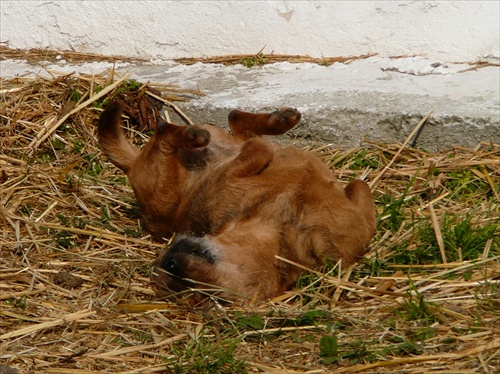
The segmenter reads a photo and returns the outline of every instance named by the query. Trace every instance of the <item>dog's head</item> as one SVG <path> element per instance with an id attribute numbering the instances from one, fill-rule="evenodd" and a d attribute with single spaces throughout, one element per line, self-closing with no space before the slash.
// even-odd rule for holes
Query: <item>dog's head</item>
<path id="1" fill-rule="evenodd" d="M 280 244 L 280 233 L 271 225 L 266 226 L 256 218 L 252 220 L 233 224 L 217 236 L 209 236 L 197 237 L 186 235 L 179 235 L 171 245 L 169 249 L 160 255 L 153 265 L 151 276 L 152 283 L 158 291 L 166 291 L 172 293 L 177 293 L 186 290 L 196 290 L 201 294 L 213 295 L 223 299 L 231 300 L 240 298 L 249 299 L 256 297 L 260 299 L 270 298 L 282 293 L 292 286 L 300 273 L 300 269 L 290 269 L 290 265 L 274 257 L 279 254 Z"/>

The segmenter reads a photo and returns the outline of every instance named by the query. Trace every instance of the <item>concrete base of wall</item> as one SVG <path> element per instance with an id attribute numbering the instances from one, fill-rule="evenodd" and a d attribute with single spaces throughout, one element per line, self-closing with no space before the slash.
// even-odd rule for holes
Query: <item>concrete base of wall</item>
<path id="1" fill-rule="evenodd" d="M 433 113 L 425 126 L 411 144 L 416 147 L 431 150 L 442 150 L 453 145 L 472 147 L 483 141 L 500 144 L 500 69 L 496 66 L 470 70 L 470 65 L 458 64 L 441 65 L 419 57 L 397 59 L 372 57 L 347 64 L 335 64 L 327 67 L 309 63 L 301 64 L 279 63 L 250 68 L 239 65 L 233 66 L 198 64 L 188 66 L 165 63 L 158 65 L 130 65 L 119 68 L 121 72 L 128 70 L 132 77 L 142 82 L 177 84 L 183 88 L 199 89 L 207 95 L 192 99 L 183 105 L 184 110 L 195 122 L 207 122 L 226 125 L 228 112 L 235 107 L 252 111 L 265 111 L 284 106 L 297 107 L 303 114 L 302 123 L 288 135 L 302 144 L 332 143 L 336 147 L 345 148 L 362 145 L 364 140 L 380 142 L 403 142 L 423 116 L 432 109 Z M 2 77 L 31 72 L 39 73 L 40 69 L 19 61 L 2 61 Z M 84 73 L 95 72 L 108 68 L 105 63 L 73 66 L 69 65 L 52 66 L 55 70 L 78 71 Z"/>

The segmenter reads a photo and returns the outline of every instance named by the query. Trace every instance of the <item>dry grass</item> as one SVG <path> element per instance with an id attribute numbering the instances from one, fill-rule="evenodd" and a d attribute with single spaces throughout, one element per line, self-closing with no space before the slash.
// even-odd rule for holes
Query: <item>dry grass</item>
<path id="1" fill-rule="evenodd" d="M 28 77 L 1 81 L 0 94 L 0 254 L 0 372 L 67 373 L 119 372 L 124 373 L 220 373 L 261 372 L 273 373 L 382 372 L 493 373 L 499 369 L 500 247 L 498 234 L 500 179 L 500 145 L 485 142 L 474 149 L 455 148 L 435 155 L 398 145 L 368 143 L 366 148 L 343 150 L 325 146 L 313 150 L 334 168 L 342 181 L 363 175 L 374 184 L 379 214 L 378 231 L 369 253 L 363 261 L 339 275 L 334 263 L 326 266 L 323 272 L 306 271 L 296 290 L 266 303 L 240 303 L 190 307 L 182 298 L 157 300 L 148 283 L 148 267 L 164 244 L 154 242 L 141 228 L 132 192 L 123 175 L 102 157 L 95 138 L 95 124 L 103 100 L 130 86 L 112 72 L 98 76 L 52 74 L 52 78 Z M 154 86 L 168 102 L 190 94 L 173 87 Z M 147 141 L 147 134 L 129 126 L 131 136 L 138 145 Z"/>
<path id="2" fill-rule="evenodd" d="M 7 42 L 5 46 L 0 45 L 0 60 L 23 60 L 29 62 L 29 63 L 40 64 L 44 62 L 57 62 L 61 60 L 74 63 L 91 62 L 101 61 L 112 62 L 120 61 L 127 62 L 144 62 L 148 61 L 144 59 L 125 57 L 127 56 L 107 56 L 98 54 L 84 53 L 68 50 L 62 50 L 40 49 L 36 48 L 28 49 L 23 49 L 9 48 Z"/>
<path id="3" fill-rule="evenodd" d="M 289 55 L 273 53 L 264 53 L 262 50 L 254 54 L 246 54 L 226 55 L 196 58 L 183 58 L 173 59 L 177 63 L 189 65 L 201 62 L 209 64 L 222 64 L 227 65 L 242 64 L 248 67 L 279 62 L 302 63 L 314 63 L 327 66 L 337 63 L 341 63 L 348 64 L 357 60 L 369 58 L 378 54 L 370 54 L 354 56 L 340 56 L 316 58 L 305 55 Z M 96 61 L 117 62 L 148 63 L 148 59 L 137 58 L 115 55 L 104 55 L 78 52 L 70 50 L 28 49 L 21 49 L 9 48 L 7 43 L 2 43 L 6 45 L 0 45 L 0 60 L 24 60 L 30 63 L 42 66 L 48 62 L 54 63 L 63 61 L 73 63 L 96 62 Z M 456 64 L 467 64 L 471 66 L 459 72 L 460 73 L 487 67 L 498 67 L 500 64 L 487 61 L 479 61 L 463 62 L 457 61 Z M 395 55 L 389 58 L 396 59 L 419 56 L 417 55 Z"/>
<path id="4" fill-rule="evenodd" d="M 287 61 L 293 63 L 299 63 L 308 62 L 326 65 L 330 65 L 337 62 L 345 63 L 374 56 L 375 54 L 345 57 L 335 57 L 313 58 L 309 56 L 276 54 L 275 53 L 265 54 L 261 51 L 255 54 L 248 54 L 228 55 L 198 58 L 183 58 L 175 59 L 176 62 L 183 64 L 194 64 L 198 62 L 209 63 L 215 63 L 228 65 L 241 63 L 248 66 Z M 14 59 L 25 60 L 34 64 L 40 64 L 46 62 L 57 62 L 62 60 L 74 63 L 102 61 L 111 62 L 121 61 L 124 62 L 144 63 L 148 60 L 137 58 L 132 58 L 124 56 L 108 56 L 64 50 L 31 49 L 27 50 L 10 48 L 0 45 L 0 60 L 5 59 Z"/>

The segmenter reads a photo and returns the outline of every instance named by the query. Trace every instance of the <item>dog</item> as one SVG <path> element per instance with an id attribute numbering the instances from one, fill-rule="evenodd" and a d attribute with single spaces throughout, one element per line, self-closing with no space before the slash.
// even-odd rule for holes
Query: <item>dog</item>
<path id="1" fill-rule="evenodd" d="M 280 135 L 294 127 L 300 120 L 300 113 L 288 107 L 271 113 L 251 113 L 235 110 L 229 113 L 228 120 L 231 133 L 212 125 L 177 126 L 159 119 L 154 134 L 141 151 L 128 142 L 120 126 L 122 105 L 116 102 L 107 107 L 100 117 L 98 125 L 98 137 L 101 148 L 110 160 L 128 176 L 146 225 L 157 240 L 177 233 L 172 245 L 153 263 L 151 280 L 156 289 L 181 292 L 187 289 L 216 286 L 217 296 L 224 299 L 251 298 L 265 300 L 279 295 L 293 287 L 303 270 L 294 264 L 318 270 L 327 259 L 341 260 L 344 267 L 353 264 L 366 251 L 375 229 L 375 209 L 370 187 L 362 180 L 354 180 L 344 188 L 327 165 L 312 153 L 293 147 L 283 147 L 272 144 L 262 135 Z"/>

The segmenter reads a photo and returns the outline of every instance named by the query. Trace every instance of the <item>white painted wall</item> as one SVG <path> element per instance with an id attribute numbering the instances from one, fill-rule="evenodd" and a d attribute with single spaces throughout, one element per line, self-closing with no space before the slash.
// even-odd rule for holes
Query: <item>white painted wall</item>
<path id="1" fill-rule="evenodd" d="M 420 54 L 429 58 L 447 62 L 456 61 L 471 61 L 483 58 L 500 59 L 500 1 L 494 1 L 286 1 L 183 1 L 103 1 L 89 0 L 67 1 L 38 1 L 0 0 L 0 41 L 13 48 L 46 48 L 115 55 L 122 55 L 155 59 L 168 59 L 182 57 L 196 57 L 259 52 L 265 46 L 264 53 L 297 54 L 318 57 L 344 56 L 377 53 L 383 56 Z"/>

